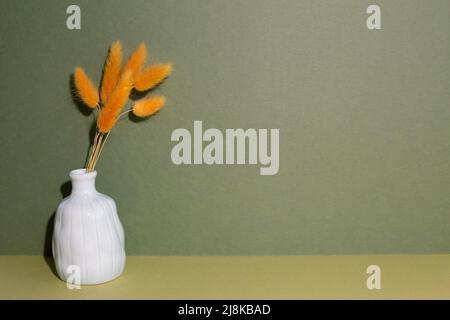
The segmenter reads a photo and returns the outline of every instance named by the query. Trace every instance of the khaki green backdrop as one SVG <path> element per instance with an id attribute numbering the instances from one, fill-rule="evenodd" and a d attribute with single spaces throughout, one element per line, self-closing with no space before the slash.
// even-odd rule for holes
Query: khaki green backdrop
<path id="1" fill-rule="evenodd" d="M 83 166 L 89 142 L 88 135 L 93 118 L 83 114 L 72 100 L 69 79 L 74 67 L 80 64 L 98 82 L 108 46 L 116 39 L 122 40 L 126 55 L 142 40 L 146 42 L 153 60 L 175 62 L 174 75 L 157 90 L 168 97 L 167 107 L 156 117 L 141 123 L 123 121 L 111 136 L 98 165 L 97 189 L 115 198 L 126 234 L 127 253 L 157 255 L 236 255 L 382 253 L 434 253 L 450 251 L 450 1 L 376 1 L 381 8 L 382 30 L 371 31 L 366 28 L 366 9 L 372 1 L 224 1 L 22 1 L 0 0 L 0 77 L 0 254 L 40 254 L 49 249 L 52 213 L 68 189 L 68 171 Z M 177 128 L 192 128 L 194 120 L 202 120 L 204 128 L 280 128 L 280 172 L 274 176 L 259 176 L 259 166 L 175 166 L 170 158 L 172 131 Z M 81 7 L 81 30 L 67 30 L 65 8 L 74 2 Z"/>

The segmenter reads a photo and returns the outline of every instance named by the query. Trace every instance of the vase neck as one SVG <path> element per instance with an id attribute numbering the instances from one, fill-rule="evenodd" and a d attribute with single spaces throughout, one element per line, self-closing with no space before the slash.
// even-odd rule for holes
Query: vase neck
<path id="1" fill-rule="evenodd" d="M 84 169 L 78 169 L 70 172 L 70 176 L 72 185 L 72 190 L 71 194 L 73 195 L 86 194 L 96 192 L 95 184 L 95 180 L 97 173 L 96 171 L 88 172 Z"/>

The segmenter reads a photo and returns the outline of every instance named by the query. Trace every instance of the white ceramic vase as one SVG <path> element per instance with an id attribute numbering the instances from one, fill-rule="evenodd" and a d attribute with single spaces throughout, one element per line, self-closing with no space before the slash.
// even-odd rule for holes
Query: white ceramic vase
<path id="1" fill-rule="evenodd" d="M 72 190 L 71 195 L 62 200 L 57 209 L 54 225 L 53 242 L 53 254 L 58 275 L 63 281 L 68 281 L 70 276 L 78 271 L 79 275 L 78 283 L 83 284 L 99 284 L 112 280 L 121 275 L 125 265 L 124 234 L 123 228 L 117 214 L 115 201 L 109 197 L 96 191 L 95 185 L 96 171 L 88 172 L 84 169 L 70 171 Z M 70 281 L 74 279 L 73 275 Z"/>

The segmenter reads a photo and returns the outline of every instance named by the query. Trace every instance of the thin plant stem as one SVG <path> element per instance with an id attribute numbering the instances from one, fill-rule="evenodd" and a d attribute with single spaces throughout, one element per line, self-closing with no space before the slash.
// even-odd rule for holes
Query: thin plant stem
<path id="1" fill-rule="evenodd" d="M 119 120 L 121 120 L 121 117 L 127 114 L 133 110 L 131 107 L 130 109 L 119 114 L 117 118 Z"/>
<path id="2" fill-rule="evenodd" d="M 98 153 L 95 159 L 93 164 L 93 168 L 95 168 L 96 165 L 100 156 L 104 146 L 106 143 L 107 139 L 109 135 L 109 132 L 104 135 L 104 139 L 102 139 L 100 148 L 99 149 Z"/>
<path id="3" fill-rule="evenodd" d="M 94 170 L 103 149 L 103 148 L 112 129 L 109 132 L 105 133 L 101 133 L 97 130 L 96 129 L 96 134 L 93 143 L 91 147 L 90 153 L 86 169 L 87 172 L 90 172 Z M 119 119 L 124 115 L 125 115 L 132 111 L 133 110 L 132 108 L 118 115 L 117 120 L 117 121 L 122 119 Z"/>
<path id="4" fill-rule="evenodd" d="M 94 153 L 93 156 L 90 168 L 92 172 L 94 169 L 97 157 L 98 151 L 99 153 L 100 146 L 102 142 L 103 136 L 103 134 L 101 134 L 100 133 L 99 138 L 97 141 L 97 145 Z"/>
<path id="5" fill-rule="evenodd" d="M 89 172 L 90 164 L 92 160 L 93 152 L 95 151 L 96 143 L 98 136 L 98 132 L 96 131 L 93 142 L 90 149 L 88 160 L 86 166 L 86 171 Z"/>
<path id="6" fill-rule="evenodd" d="M 92 171 L 92 165 L 95 158 L 95 155 L 97 151 L 100 139 L 101 139 L 101 134 L 99 133 L 97 133 L 97 139 L 95 141 L 94 152 L 93 150 L 92 156 L 90 161 L 89 170 Z"/>
<path id="7" fill-rule="evenodd" d="M 96 133 L 92 147 L 91 153 L 90 154 L 88 163 L 86 168 L 87 172 L 93 171 L 92 170 L 91 165 L 96 151 L 98 147 L 98 143 L 100 136 L 100 134 L 97 130 Z"/>
<path id="8" fill-rule="evenodd" d="M 91 157 L 91 155 L 93 151 L 94 143 L 92 143 L 89 149 L 88 157 L 86 161 L 86 164 L 85 167 L 87 171 L 88 167 Z"/>

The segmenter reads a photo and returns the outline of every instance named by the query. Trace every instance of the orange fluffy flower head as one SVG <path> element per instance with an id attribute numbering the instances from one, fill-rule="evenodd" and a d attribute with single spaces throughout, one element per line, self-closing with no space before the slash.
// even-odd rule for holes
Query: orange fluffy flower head
<path id="1" fill-rule="evenodd" d="M 81 99 L 88 107 L 92 109 L 96 107 L 99 101 L 99 97 L 98 92 L 96 88 L 84 70 L 80 67 L 76 67 L 74 74 L 74 82 L 76 90 L 78 95 Z"/>
<path id="2" fill-rule="evenodd" d="M 145 63 L 147 55 L 146 45 L 142 42 L 135 50 L 131 55 L 128 60 L 123 69 L 123 72 L 130 70 L 132 71 L 133 80 L 140 73 Z"/>
<path id="3" fill-rule="evenodd" d="M 107 102 L 102 109 L 98 117 L 97 121 L 97 125 L 98 129 L 101 133 L 105 133 L 110 131 L 117 121 L 117 117 L 127 101 L 131 91 L 133 84 L 133 78 L 131 70 L 126 70 L 121 76 L 115 88 Z"/>
<path id="4" fill-rule="evenodd" d="M 120 41 L 116 41 L 111 45 L 107 59 L 105 63 L 100 92 L 101 96 L 102 103 L 105 104 L 112 93 L 116 85 L 120 75 L 121 70 L 122 56 L 122 49 Z"/>
<path id="5" fill-rule="evenodd" d="M 144 91 L 149 90 L 153 88 L 160 83 L 167 77 L 171 74 L 172 70 L 172 64 L 167 63 L 165 64 L 155 64 L 149 67 L 144 70 L 136 77 L 135 82 L 135 86 L 136 90 L 140 91 Z"/>
<path id="6" fill-rule="evenodd" d="M 144 117 L 148 117 L 152 115 L 158 111 L 164 106 L 165 102 L 165 98 L 162 96 L 154 96 L 152 97 L 146 98 L 136 101 L 135 106 L 134 104 L 132 111 L 135 116 L 143 118 Z"/>

